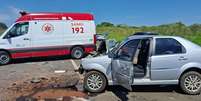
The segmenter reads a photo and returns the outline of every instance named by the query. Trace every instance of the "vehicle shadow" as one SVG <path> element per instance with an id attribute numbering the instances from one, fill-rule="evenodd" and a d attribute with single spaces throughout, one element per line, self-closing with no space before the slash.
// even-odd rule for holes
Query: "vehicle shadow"
<path id="1" fill-rule="evenodd" d="M 112 92 L 122 101 L 128 101 L 128 97 L 127 96 L 130 91 L 120 86 L 108 86 L 107 90 Z"/>
<path id="2" fill-rule="evenodd" d="M 166 92 L 174 92 L 183 94 L 183 93 L 179 88 L 177 85 L 161 85 L 163 86 L 156 85 L 152 86 L 154 85 L 150 86 L 134 86 L 132 87 L 134 92 L 152 92 L 150 93 L 157 92 L 161 92 L 159 93 Z"/>
<path id="3" fill-rule="evenodd" d="M 170 85 L 164 86 L 166 85 L 162 86 L 155 86 L 151 85 L 153 86 L 132 86 L 132 91 L 128 91 L 128 90 L 120 86 L 110 86 L 106 89 L 109 91 L 113 92 L 116 96 L 117 97 L 122 101 L 128 101 L 128 96 L 129 92 L 133 92 L 137 93 L 139 92 L 154 93 L 161 93 L 174 92 L 182 94 L 184 94 L 179 88 L 178 86 L 174 85 Z"/>
<path id="4" fill-rule="evenodd" d="M 17 59 L 13 59 L 10 64 L 19 64 L 23 63 L 36 62 L 40 62 L 53 61 L 65 60 L 72 59 L 70 56 L 56 56 L 52 57 L 41 57 L 31 58 Z"/>

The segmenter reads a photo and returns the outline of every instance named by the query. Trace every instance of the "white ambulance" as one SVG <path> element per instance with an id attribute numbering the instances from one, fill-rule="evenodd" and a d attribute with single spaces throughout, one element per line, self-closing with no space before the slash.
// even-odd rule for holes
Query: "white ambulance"
<path id="1" fill-rule="evenodd" d="M 78 59 L 83 57 L 84 55 L 89 53 L 95 50 L 95 45 L 96 39 L 95 35 L 96 33 L 94 20 L 93 15 L 84 13 L 27 13 L 23 12 L 21 17 L 17 19 L 15 23 L 2 34 L 0 38 L 0 63 L 1 65 L 9 63 L 11 59 L 21 58 L 40 57 L 52 56 L 65 55 L 70 55 L 74 58 Z"/>

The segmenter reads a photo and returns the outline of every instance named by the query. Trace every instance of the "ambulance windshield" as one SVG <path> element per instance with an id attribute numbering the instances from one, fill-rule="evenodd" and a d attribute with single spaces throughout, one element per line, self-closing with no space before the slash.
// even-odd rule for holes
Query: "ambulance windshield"
<path id="1" fill-rule="evenodd" d="M 24 22 L 22 23 L 18 23 L 13 26 L 8 32 L 5 37 L 8 38 L 10 38 L 20 36 L 28 33 L 29 25 L 29 23 L 28 22 Z"/>

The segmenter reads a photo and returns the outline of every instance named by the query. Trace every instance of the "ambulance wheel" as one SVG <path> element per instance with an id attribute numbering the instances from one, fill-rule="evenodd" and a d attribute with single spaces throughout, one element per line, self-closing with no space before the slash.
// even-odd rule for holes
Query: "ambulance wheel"
<path id="1" fill-rule="evenodd" d="M 80 59 L 84 56 L 84 52 L 83 48 L 79 47 L 75 47 L 71 50 L 71 54 L 72 58 L 76 59 Z"/>
<path id="2" fill-rule="evenodd" d="M 0 51 L 0 65 L 5 65 L 9 63 L 11 59 L 9 54 L 8 53 L 4 51 Z"/>
<path id="3" fill-rule="evenodd" d="M 84 83 L 83 87 L 84 85 L 84 90 L 92 93 L 98 93 L 103 92 L 106 88 L 107 84 L 107 80 L 105 76 L 101 73 L 96 71 L 91 71 L 87 73 L 86 74 L 84 78 Z"/>

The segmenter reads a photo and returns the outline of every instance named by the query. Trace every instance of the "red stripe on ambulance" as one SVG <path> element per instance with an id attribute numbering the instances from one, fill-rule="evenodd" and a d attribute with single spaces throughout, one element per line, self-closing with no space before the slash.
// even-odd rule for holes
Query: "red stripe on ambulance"
<path id="1" fill-rule="evenodd" d="M 25 21 L 40 20 L 94 20 L 93 15 L 85 13 L 29 13 L 31 14 L 27 13 L 26 15 L 22 16 L 18 19 L 17 18 L 16 22 Z"/>

